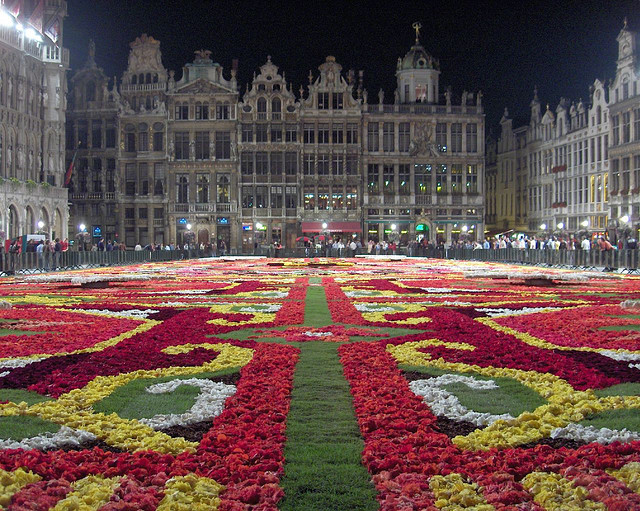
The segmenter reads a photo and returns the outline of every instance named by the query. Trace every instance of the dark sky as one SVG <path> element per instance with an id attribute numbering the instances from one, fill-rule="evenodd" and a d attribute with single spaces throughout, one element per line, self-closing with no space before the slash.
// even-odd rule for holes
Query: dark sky
<path id="1" fill-rule="evenodd" d="M 127 64 L 129 43 L 144 32 L 160 40 L 164 65 L 179 77 L 184 64 L 193 60 L 193 50 L 210 48 L 213 60 L 224 66 L 227 78 L 233 58 L 239 58 L 239 79 L 242 89 L 269 54 L 294 85 L 294 91 L 306 83 L 310 68 L 317 76 L 317 68 L 328 55 L 334 55 L 344 69 L 363 69 L 365 85 L 372 98 L 382 86 L 386 93 L 386 102 L 393 102 L 396 60 L 408 51 L 414 38 L 411 22 L 422 22 L 422 45 L 441 62 L 441 91 L 449 84 L 458 98 L 463 90 L 483 91 L 488 123 L 494 130 L 505 106 L 517 120 L 528 121 L 528 108 L 534 85 L 538 84 L 541 101 L 555 107 L 561 95 L 575 100 L 588 97 L 588 88 L 595 78 L 608 79 L 614 76 L 617 47 L 616 38 L 627 15 L 631 29 L 640 29 L 640 0 L 508 1 L 387 1 L 381 8 L 377 2 L 315 0 L 311 2 L 232 1 L 110 0 L 69 0 L 64 45 L 71 50 L 71 67 L 76 70 L 84 65 L 88 40 L 92 37 L 96 43 L 96 60 L 108 75 L 120 77 Z"/>

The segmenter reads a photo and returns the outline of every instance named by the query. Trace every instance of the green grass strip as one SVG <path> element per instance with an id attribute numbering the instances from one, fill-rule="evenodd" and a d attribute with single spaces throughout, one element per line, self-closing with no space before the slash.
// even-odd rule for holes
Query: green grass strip
<path id="1" fill-rule="evenodd" d="M 640 383 L 636 382 L 626 382 L 609 387 L 601 389 L 595 389 L 594 394 L 599 397 L 618 396 L 635 396 L 640 395 Z"/>
<path id="2" fill-rule="evenodd" d="M 585 426 L 591 426 L 597 428 L 606 428 L 620 430 L 624 428 L 631 431 L 640 432 L 640 414 L 637 409 L 621 409 L 617 410 L 610 410 L 606 411 L 586 417 L 584 420 L 578 423 Z"/>
<path id="3" fill-rule="evenodd" d="M 629 325 L 609 325 L 600 327 L 599 330 L 610 331 L 626 331 L 631 330 L 636 331 L 640 331 L 640 325 L 636 324 L 631 324 Z"/>
<path id="4" fill-rule="evenodd" d="M 319 327 L 329 326 L 333 324 L 332 318 L 328 307 L 325 293 L 323 288 L 319 286 L 310 286 L 307 290 L 304 319 L 304 326 Z"/>
<path id="5" fill-rule="evenodd" d="M 344 377 L 337 351 L 339 344 L 319 342 L 297 343 L 301 351 L 294 378 L 291 407 L 287 422 L 285 453 L 285 473 L 282 483 L 285 495 L 280 507 L 280 511 L 316 511 L 339 510 L 361 511 L 379 509 L 375 499 L 376 494 L 368 473 L 360 461 L 364 444 L 357 424 L 348 383 Z M 314 308 L 313 315 L 322 316 Z"/>
<path id="6" fill-rule="evenodd" d="M 5 440 L 10 439 L 18 441 L 47 433 L 55 433 L 60 429 L 60 425 L 36 417 L 28 416 L 9 416 L 5 417 L 0 417 L 0 439 Z"/>
<path id="7" fill-rule="evenodd" d="M 53 399 L 35 392 L 19 389 L 10 389 L 0 389 L 0 401 L 10 401 L 16 403 L 25 402 L 28 406 L 45 401 L 50 401 Z"/>

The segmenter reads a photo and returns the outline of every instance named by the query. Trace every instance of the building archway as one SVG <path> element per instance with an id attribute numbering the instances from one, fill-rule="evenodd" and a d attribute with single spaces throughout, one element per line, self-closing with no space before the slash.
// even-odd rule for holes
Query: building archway
<path id="1" fill-rule="evenodd" d="M 36 221 L 34 212 L 31 206 L 26 206 L 26 219 L 25 228 L 26 234 L 31 234 L 36 232 Z"/>
<path id="2" fill-rule="evenodd" d="M 197 237 L 198 247 L 201 243 L 205 245 L 210 242 L 209 241 L 209 230 L 207 229 L 199 229 Z"/>
<path id="3" fill-rule="evenodd" d="M 52 234 L 52 238 L 63 238 L 63 218 L 62 214 L 59 209 L 56 209 L 54 216 L 54 228 Z"/>
<path id="4" fill-rule="evenodd" d="M 15 206 L 11 205 L 8 212 L 9 217 L 8 218 L 8 238 L 11 239 L 18 237 L 20 235 L 19 218 L 18 212 Z"/>

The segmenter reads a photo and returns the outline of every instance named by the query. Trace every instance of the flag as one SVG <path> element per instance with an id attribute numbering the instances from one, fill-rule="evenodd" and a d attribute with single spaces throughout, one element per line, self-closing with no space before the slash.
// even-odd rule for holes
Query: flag
<path id="1" fill-rule="evenodd" d="M 40 33 L 44 32 L 43 31 L 43 24 L 44 4 L 44 0 L 40 0 L 37 5 L 32 12 L 28 20 L 29 24 Z"/>
<path id="2" fill-rule="evenodd" d="M 46 35 L 54 44 L 57 43 L 59 36 L 59 31 L 60 24 L 59 19 L 53 18 L 47 25 L 44 31 L 44 35 Z"/>
<path id="3" fill-rule="evenodd" d="M 6 0 L 4 3 L 7 10 L 16 18 L 18 17 L 21 11 L 22 5 L 22 0 Z"/>
<path id="4" fill-rule="evenodd" d="M 73 156 L 68 169 L 65 175 L 64 186 L 68 186 L 71 180 L 73 170 L 77 154 L 77 150 L 76 149 Z"/>

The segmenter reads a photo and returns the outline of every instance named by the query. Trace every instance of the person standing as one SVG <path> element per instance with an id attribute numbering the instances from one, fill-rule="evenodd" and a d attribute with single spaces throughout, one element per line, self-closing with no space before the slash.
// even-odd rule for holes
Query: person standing
<path id="1" fill-rule="evenodd" d="M 37 260 L 37 264 L 38 268 L 42 271 L 44 271 L 44 242 L 41 240 L 36 247 Z"/>
<path id="2" fill-rule="evenodd" d="M 62 250 L 62 246 L 59 238 L 55 238 L 54 253 L 54 270 L 56 270 L 60 269 L 60 261 Z"/>

